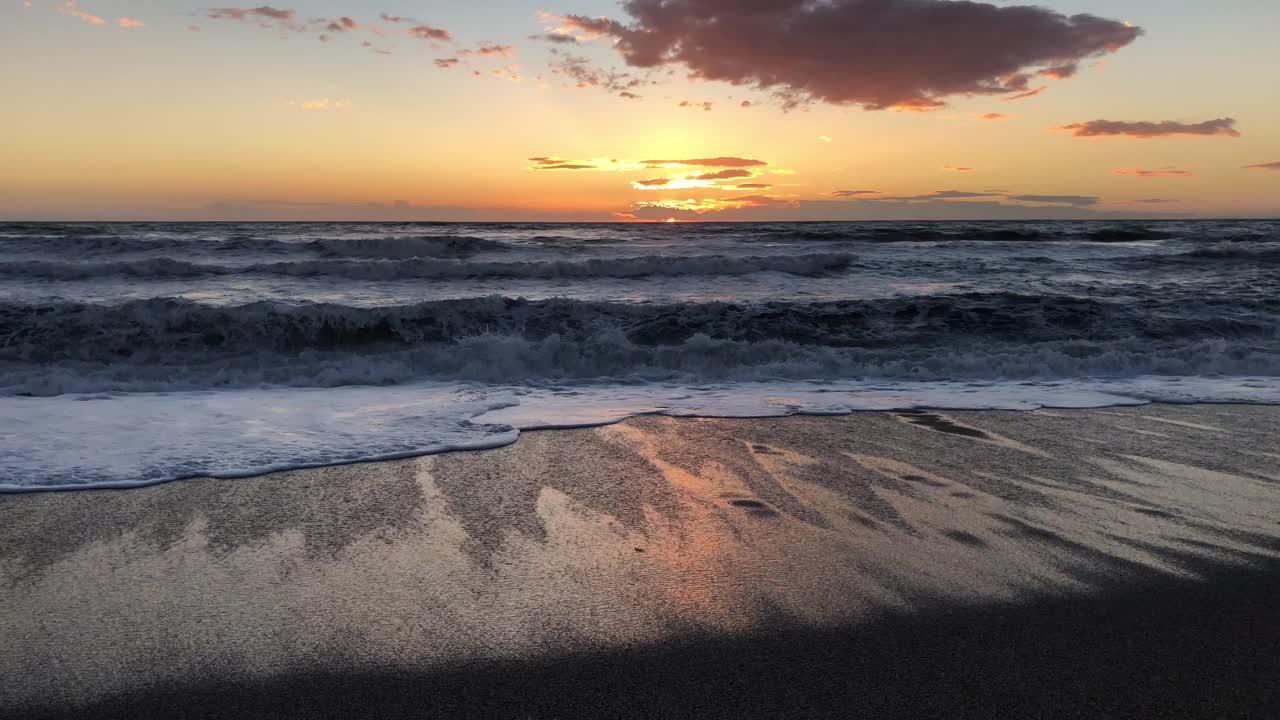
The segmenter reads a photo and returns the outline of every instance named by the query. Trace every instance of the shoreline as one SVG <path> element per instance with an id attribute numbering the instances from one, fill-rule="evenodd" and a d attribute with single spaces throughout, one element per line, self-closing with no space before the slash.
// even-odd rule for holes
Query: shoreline
<path id="1" fill-rule="evenodd" d="M 592 429 L 535 431 L 502 448 L 288 472 L 237 480 L 192 480 L 121 492 L 75 492 L 5 495 L 0 502 L 0 635 L 19 639 L 0 651 L 0 710 L 32 717 L 128 715 L 281 717 L 304 709 L 310 717 L 411 716 L 416 707 L 442 717 L 681 717 L 829 716 L 862 708 L 903 716 L 965 715 L 962 696 L 1013 712 L 1160 709 L 1166 716 L 1205 717 L 1211 707 L 1259 711 L 1280 706 L 1266 684 L 1280 666 L 1266 645 L 1280 640 L 1274 601 L 1280 585 L 1280 460 L 1268 443 L 1280 434 L 1280 406 L 1155 404 L 1090 410 L 891 411 L 749 420 L 646 416 Z"/>
<path id="2" fill-rule="evenodd" d="M 660 417 L 699 420 L 764 420 L 797 417 L 847 417 L 866 413 L 937 412 L 1021 412 L 1174 406 L 1241 407 L 1280 407 L 1280 401 L 1223 399 L 1207 401 L 1152 400 L 1115 394 L 1113 402 L 1065 404 L 1054 404 L 1046 399 L 1022 407 L 967 407 L 962 404 L 909 403 L 827 410 L 799 407 L 776 413 L 722 413 L 689 411 L 678 407 L 654 410 L 626 410 L 608 416 L 559 424 L 517 416 L 509 426 L 494 418 L 479 425 L 510 427 L 508 431 L 487 438 L 374 455 L 349 460 L 291 463 L 227 472 L 190 474 L 177 477 L 129 481 L 99 481 L 60 485 L 17 485 L 0 483 L 0 498 L 10 495 L 144 490 L 161 485 L 195 481 L 256 479 L 290 472 L 381 463 L 456 453 L 481 452 L 510 446 L 518 442 L 523 435 L 532 432 L 586 430 L 612 426 L 637 418 Z M 474 416 L 471 421 L 490 416 L 501 417 L 510 407 L 499 407 Z M 583 409 L 570 407 L 567 414 L 582 413 Z M 1023 403 L 1012 396 L 1006 401 L 1011 404 Z"/>

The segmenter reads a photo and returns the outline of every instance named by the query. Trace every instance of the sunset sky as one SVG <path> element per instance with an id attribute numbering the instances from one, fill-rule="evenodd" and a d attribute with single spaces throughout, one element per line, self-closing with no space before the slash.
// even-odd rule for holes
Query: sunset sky
<path id="1" fill-rule="evenodd" d="M 1280 101 L 1274 73 L 1280 66 L 1280 1 L 1260 0 L 1045 0 L 1033 6 L 925 0 L 665 0 L 489 0 L 481 2 L 302 0 L 267 6 L 220 7 L 181 0 L 5 0 L 1 8 L 0 219 L 757 220 L 1280 215 Z"/>

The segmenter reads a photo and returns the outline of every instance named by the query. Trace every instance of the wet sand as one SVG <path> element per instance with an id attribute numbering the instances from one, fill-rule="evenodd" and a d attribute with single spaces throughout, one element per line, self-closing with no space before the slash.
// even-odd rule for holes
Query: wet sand
<path id="1" fill-rule="evenodd" d="M 190 481 L 134 491 L 0 496 L 0 716 L 33 717 L 1134 717 L 1276 717 L 1280 701 L 1280 408 L 1244 406 L 1151 406 L 1081 411 L 900 413 L 756 420 L 639 418 L 606 428 L 528 433 L 511 448 L 223 481 Z"/>

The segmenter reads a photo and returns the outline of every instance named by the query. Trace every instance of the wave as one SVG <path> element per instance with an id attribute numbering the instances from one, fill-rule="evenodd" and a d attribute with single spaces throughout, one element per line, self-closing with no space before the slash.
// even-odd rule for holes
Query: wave
<path id="1" fill-rule="evenodd" d="M 740 231 L 744 240 L 750 242 L 839 242 L 860 243 L 941 242 L 1056 242 L 1123 243 L 1170 239 L 1180 237 L 1176 233 L 1161 229 L 1146 227 L 1103 227 L 1063 224 L 1052 227 L 1005 225 L 969 225 L 939 224 L 884 226 L 844 225 L 834 229 L 794 226 Z"/>
<path id="2" fill-rule="evenodd" d="M 60 280 L 84 280 L 105 277 L 154 278 L 187 278 L 238 275 L 278 275 L 300 277 L 332 277 L 369 280 L 495 278 L 529 278 L 534 279 L 709 275 L 743 275 L 769 271 L 810 276 L 842 271 L 854 266 L 854 256 L 842 253 L 817 253 L 813 254 L 749 256 L 651 256 L 573 260 L 500 262 L 433 258 L 412 258 L 400 261 L 307 260 L 229 265 L 195 263 L 166 257 L 114 262 L 82 263 L 27 261 L 0 263 L 0 276 Z"/>
<path id="3" fill-rule="evenodd" d="M 1235 266 L 1268 266 L 1280 264 L 1280 245 L 1270 243 L 1248 244 L 1236 241 L 1228 241 L 1176 253 L 1149 255 L 1117 259 L 1120 262 L 1137 267 L 1159 266 L 1172 266 L 1181 268 Z"/>
<path id="4" fill-rule="evenodd" d="M 845 379 L 855 377 L 922 379 L 998 379 L 1201 374 L 1280 375 L 1280 301 L 1259 299 L 1250 307 L 1188 306 L 1146 307 L 1079 299 L 993 293 L 824 303 L 702 304 L 643 305 L 566 300 L 527 301 L 498 297 L 432 302 L 389 308 L 257 303 L 236 307 L 217 307 L 171 299 L 139 301 L 113 306 L 70 303 L 0 306 L 0 393 L 54 395 L 73 392 L 160 391 L 231 387 L 377 385 L 436 379 L 512 383 L 599 379 Z"/>
<path id="5" fill-rule="evenodd" d="M 0 236 L 0 250 L 10 254 L 39 256 L 44 255 L 114 256 L 136 254 L 186 253 L 290 255 L 338 258 L 394 259 L 465 257 L 482 253 L 496 253 L 512 249 L 511 245 L 496 240 L 464 235 L 437 235 L 328 238 L 310 240 L 280 239 L 242 234 L 221 236 L 193 233 L 178 237 L 130 237 L 86 231 L 66 234 L 26 234 L 14 236 Z"/>

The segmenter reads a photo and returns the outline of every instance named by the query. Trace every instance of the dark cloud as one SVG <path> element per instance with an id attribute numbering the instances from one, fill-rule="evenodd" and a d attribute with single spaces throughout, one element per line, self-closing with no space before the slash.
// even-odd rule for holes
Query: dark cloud
<path id="1" fill-rule="evenodd" d="M 529 36 L 531 40 L 549 42 L 555 44 L 575 44 L 579 41 L 574 35 L 556 32 L 547 32 L 542 34 Z"/>
<path id="2" fill-rule="evenodd" d="M 1069 16 L 1044 8 L 939 0 L 624 0 L 621 7 L 632 18 L 629 25 L 605 18 L 565 16 L 563 30 L 612 38 L 625 61 L 635 67 L 685 66 L 693 78 L 749 85 L 775 92 L 788 106 L 810 101 L 859 105 L 874 109 L 897 107 L 920 109 L 935 108 L 954 95 L 1026 93 L 1029 78 L 1036 73 L 1062 74 L 1081 60 L 1113 52 L 1133 42 L 1142 31 L 1124 23 L 1083 14 Z"/>
<path id="3" fill-rule="evenodd" d="M 293 22 L 296 17 L 296 12 L 291 9 L 279 9 L 269 6 L 262 6 L 255 8 L 214 8 L 206 11 L 206 16 L 212 19 L 222 19 L 242 21 L 247 20 L 267 20 L 281 22 Z"/>
<path id="4" fill-rule="evenodd" d="M 629 73 L 596 68 L 588 58 L 559 52 L 554 47 L 551 51 L 554 57 L 550 65 L 551 73 L 569 78 L 579 88 L 598 87 L 618 94 L 629 99 L 639 98 L 633 91 L 652 82 Z"/>
<path id="5" fill-rule="evenodd" d="M 1013 95 L 1001 99 L 1006 102 L 1013 102 L 1038 96 L 1047 90 L 1049 86 L 1040 86 L 1033 89 Z"/>
<path id="6" fill-rule="evenodd" d="M 632 92 L 623 90 L 625 91 L 619 91 L 618 96 L 627 99 L 640 99 L 641 96 Z"/>
<path id="7" fill-rule="evenodd" d="M 400 16 L 395 16 L 383 13 L 379 17 L 385 22 L 395 24 L 409 24 L 417 22 L 411 18 Z"/>
<path id="8" fill-rule="evenodd" d="M 662 187 L 668 185 L 671 181 L 671 179 L 665 178 L 654 178 L 645 180 L 635 181 L 634 184 L 645 187 Z"/>
<path id="9" fill-rule="evenodd" d="M 355 30 L 358 26 L 355 20 L 349 17 L 344 16 L 328 23 L 326 29 L 328 32 L 343 33 Z"/>
<path id="10" fill-rule="evenodd" d="M 1175 136 L 1218 136 L 1237 137 L 1241 135 L 1235 128 L 1236 119 L 1230 118 L 1221 118 L 1198 123 L 1186 123 L 1175 121 L 1140 121 L 1136 122 L 1099 120 L 1070 124 L 1055 129 L 1071 132 L 1074 137 L 1124 136 L 1142 139 Z"/>
<path id="11" fill-rule="evenodd" d="M 980 119 L 987 121 L 995 121 L 1004 120 L 1008 118 L 1008 116 L 1000 113 L 991 112 L 980 116 Z"/>
<path id="12" fill-rule="evenodd" d="M 735 186 L 736 189 L 758 189 L 762 190 L 767 189 L 771 189 L 773 185 L 766 183 L 740 183 Z"/>
<path id="13" fill-rule="evenodd" d="M 1245 169 L 1249 169 L 1269 171 L 1280 171 L 1280 161 L 1275 162 L 1254 164 L 1245 166 Z"/>
<path id="14" fill-rule="evenodd" d="M 947 171 L 964 173 L 967 172 L 973 172 L 975 168 L 964 166 L 944 165 L 943 169 Z"/>
<path id="15" fill-rule="evenodd" d="M 1179 177 L 1190 177 L 1194 175 L 1192 172 L 1174 168 L 1164 168 L 1153 170 L 1134 168 L 1136 169 L 1124 169 L 1114 171 L 1114 174 L 1144 178 Z"/>
<path id="16" fill-rule="evenodd" d="M 426 25 L 418 25 L 407 30 L 407 34 L 418 39 L 434 41 L 448 41 L 452 39 L 451 33 L 445 30 Z"/>
<path id="17" fill-rule="evenodd" d="M 754 159 L 735 157 L 714 157 L 710 158 L 683 159 L 679 160 L 644 160 L 640 161 L 643 165 L 654 166 L 720 167 L 731 168 L 759 167 L 768 166 L 766 162 Z"/>
<path id="18" fill-rule="evenodd" d="M 858 197 L 862 197 L 881 194 L 877 191 L 867 190 L 837 190 L 827 194 L 831 196 L 845 198 Z"/>
<path id="19" fill-rule="evenodd" d="M 450 69 L 459 64 L 459 59 L 455 58 L 440 58 L 434 60 L 432 64 L 441 69 Z"/>
<path id="20" fill-rule="evenodd" d="M 1177 203 L 1181 201 L 1175 199 L 1153 198 L 1147 198 L 1136 201 L 1141 204 L 1160 204 Z"/>
<path id="21" fill-rule="evenodd" d="M 1075 206 L 1092 206 L 1101 202 L 1101 198 L 1094 196 L 1056 195 L 1013 195 L 1006 198 L 1018 202 L 1038 203 Z"/>
<path id="22" fill-rule="evenodd" d="M 684 100 L 678 103 L 678 107 L 687 108 L 699 108 L 704 111 L 711 111 L 713 108 L 713 102 L 707 101 L 692 101 Z"/>

